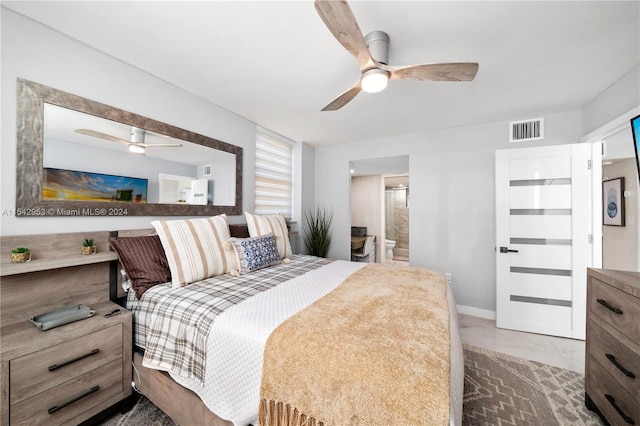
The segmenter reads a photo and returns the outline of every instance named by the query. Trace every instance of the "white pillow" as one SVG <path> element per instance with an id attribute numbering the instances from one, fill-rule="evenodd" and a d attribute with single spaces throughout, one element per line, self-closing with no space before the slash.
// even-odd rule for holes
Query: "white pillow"
<path id="1" fill-rule="evenodd" d="M 250 237 L 256 237 L 266 235 L 270 233 L 274 235 L 280 256 L 283 260 L 291 257 L 292 253 L 286 222 L 282 215 L 273 215 L 267 216 L 251 214 L 245 211 L 246 220 Z"/>
<path id="2" fill-rule="evenodd" d="M 225 274 L 237 269 L 235 252 L 226 244 L 230 237 L 226 214 L 212 217 L 185 220 L 155 221 L 151 222 L 158 234 L 164 248 L 172 278 L 172 287 L 179 287 L 214 276 Z"/>

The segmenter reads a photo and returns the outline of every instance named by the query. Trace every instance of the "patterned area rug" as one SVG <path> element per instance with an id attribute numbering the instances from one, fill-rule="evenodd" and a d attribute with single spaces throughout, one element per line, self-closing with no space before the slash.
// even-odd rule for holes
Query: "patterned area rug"
<path id="1" fill-rule="evenodd" d="M 465 345 L 465 376 L 463 418 L 463 425 L 538 425 L 542 426 L 565 425 L 603 425 L 599 417 L 584 406 L 584 375 L 575 372 L 476 347 Z M 176 426 L 172 420 L 145 398 L 141 397 L 133 409 L 125 414 L 117 414 L 100 425 L 105 426 L 123 426 L 127 425 L 152 426 Z"/>
<path id="2" fill-rule="evenodd" d="M 463 416 L 463 425 L 599 425 L 603 424 L 597 415 L 586 408 L 584 404 L 584 376 L 579 373 L 548 365 L 476 347 L 464 345 L 465 373 Z"/>

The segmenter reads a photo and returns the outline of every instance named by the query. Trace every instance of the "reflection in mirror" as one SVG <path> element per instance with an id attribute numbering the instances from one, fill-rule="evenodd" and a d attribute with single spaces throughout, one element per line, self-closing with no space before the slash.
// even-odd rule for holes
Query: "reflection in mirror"
<path id="1" fill-rule="evenodd" d="M 102 215 L 125 210 L 127 215 L 181 215 L 188 216 L 224 214 L 242 214 L 242 148 L 131 113 L 25 80 L 18 80 L 18 118 L 16 208 L 19 216 L 37 216 Z"/>
<path id="2" fill-rule="evenodd" d="M 45 103 L 44 108 L 44 134 L 43 165 L 45 169 L 52 168 L 143 179 L 148 183 L 146 195 L 139 199 L 148 203 L 183 203 L 205 205 L 234 206 L 235 202 L 235 155 L 200 145 L 126 125 L 102 118 Z M 65 192 L 59 179 L 49 183 L 46 172 L 43 187 L 43 197 L 51 199 L 67 199 L 80 196 L 77 189 Z M 103 192 L 107 194 L 106 201 L 115 201 L 117 188 L 105 187 Z M 142 148 L 140 153 L 132 153 L 132 148 Z M 101 183 L 94 180 L 90 182 L 94 187 Z M 52 183 L 56 185 L 55 190 L 51 187 Z"/>

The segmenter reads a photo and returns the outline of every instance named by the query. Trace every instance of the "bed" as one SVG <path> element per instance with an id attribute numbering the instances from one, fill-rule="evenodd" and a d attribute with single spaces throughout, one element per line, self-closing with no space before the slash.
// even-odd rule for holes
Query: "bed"
<path id="1" fill-rule="evenodd" d="M 365 411 L 346 414 L 368 425 L 366 410 L 375 406 L 377 423 L 462 424 L 463 354 L 454 299 L 442 274 L 417 268 L 368 264 L 289 254 L 286 261 L 241 274 L 221 274 L 178 287 L 169 282 L 152 285 L 138 298 L 135 291 L 128 291 L 125 306 L 134 313 L 134 380 L 139 391 L 180 424 L 305 424 L 341 423 L 345 412 L 356 406 Z M 433 328 L 421 312 L 430 312 L 440 310 L 440 333 L 447 332 L 428 343 L 423 342 Z M 230 226 L 229 236 L 238 241 L 250 240 L 247 226 Z M 363 404 L 362 395 L 386 392 L 394 397 L 381 404 L 375 395 Z M 430 287 L 442 289 L 443 302 L 438 307 L 433 295 L 420 291 Z M 407 323 L 405 333 L 388 340 L 386 327 L 401 328 Z M 431 356 L 445 371 L 421 370 Z M 418 283 L 393 297 L 390 289 L 407 285 L 412 279 Z M 207 311 L 203 319 L 177 319 L 195 311 Z M 121 239 L 149 234 L 145 231 L 119 232 Z M 346 371 L 339 374 L 317 373 L 325 368 L 330 361 L 333 371 Z M 375 366 L 351 380 L 348 373 L 366 369 Z M 324 394 L 309 396 L 309 390 L 324 389 Z M 411 310 L 418 312 L 418 320 L 407 315 Z M 334 345 L 334 359 L 330 358 L 329 345 Z M 396 296 L 398 303 L 381 303 Z M 439 417 L 433 417 L 428 412 L 440 410 Z M 314 366 L 312 353 L 320 354 Z M 428 404 L 437 404 L 439 408 L 433 411 Z M 370 324 L 365 328 L 348 324 Z M 327 404 L 334 412 L 324 413 Z M 365 334 L 357 336 L 357 327 Z M 339 366 L 346 359 L 352 362 Z M 375 341 L 372 330 L 379 335 Z"/>

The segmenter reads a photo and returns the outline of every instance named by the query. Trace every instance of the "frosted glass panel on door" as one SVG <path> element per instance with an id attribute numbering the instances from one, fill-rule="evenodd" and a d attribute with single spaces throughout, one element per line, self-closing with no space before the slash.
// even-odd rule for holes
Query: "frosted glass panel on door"
<path id="1" fill-rule="evenodd" d="M 571 178 L 571 157 L 552 157 L 550 158 L 510 160 L 510 172 L 509 176 L 511 180 L 545 179 L 550 178 Z"/>

